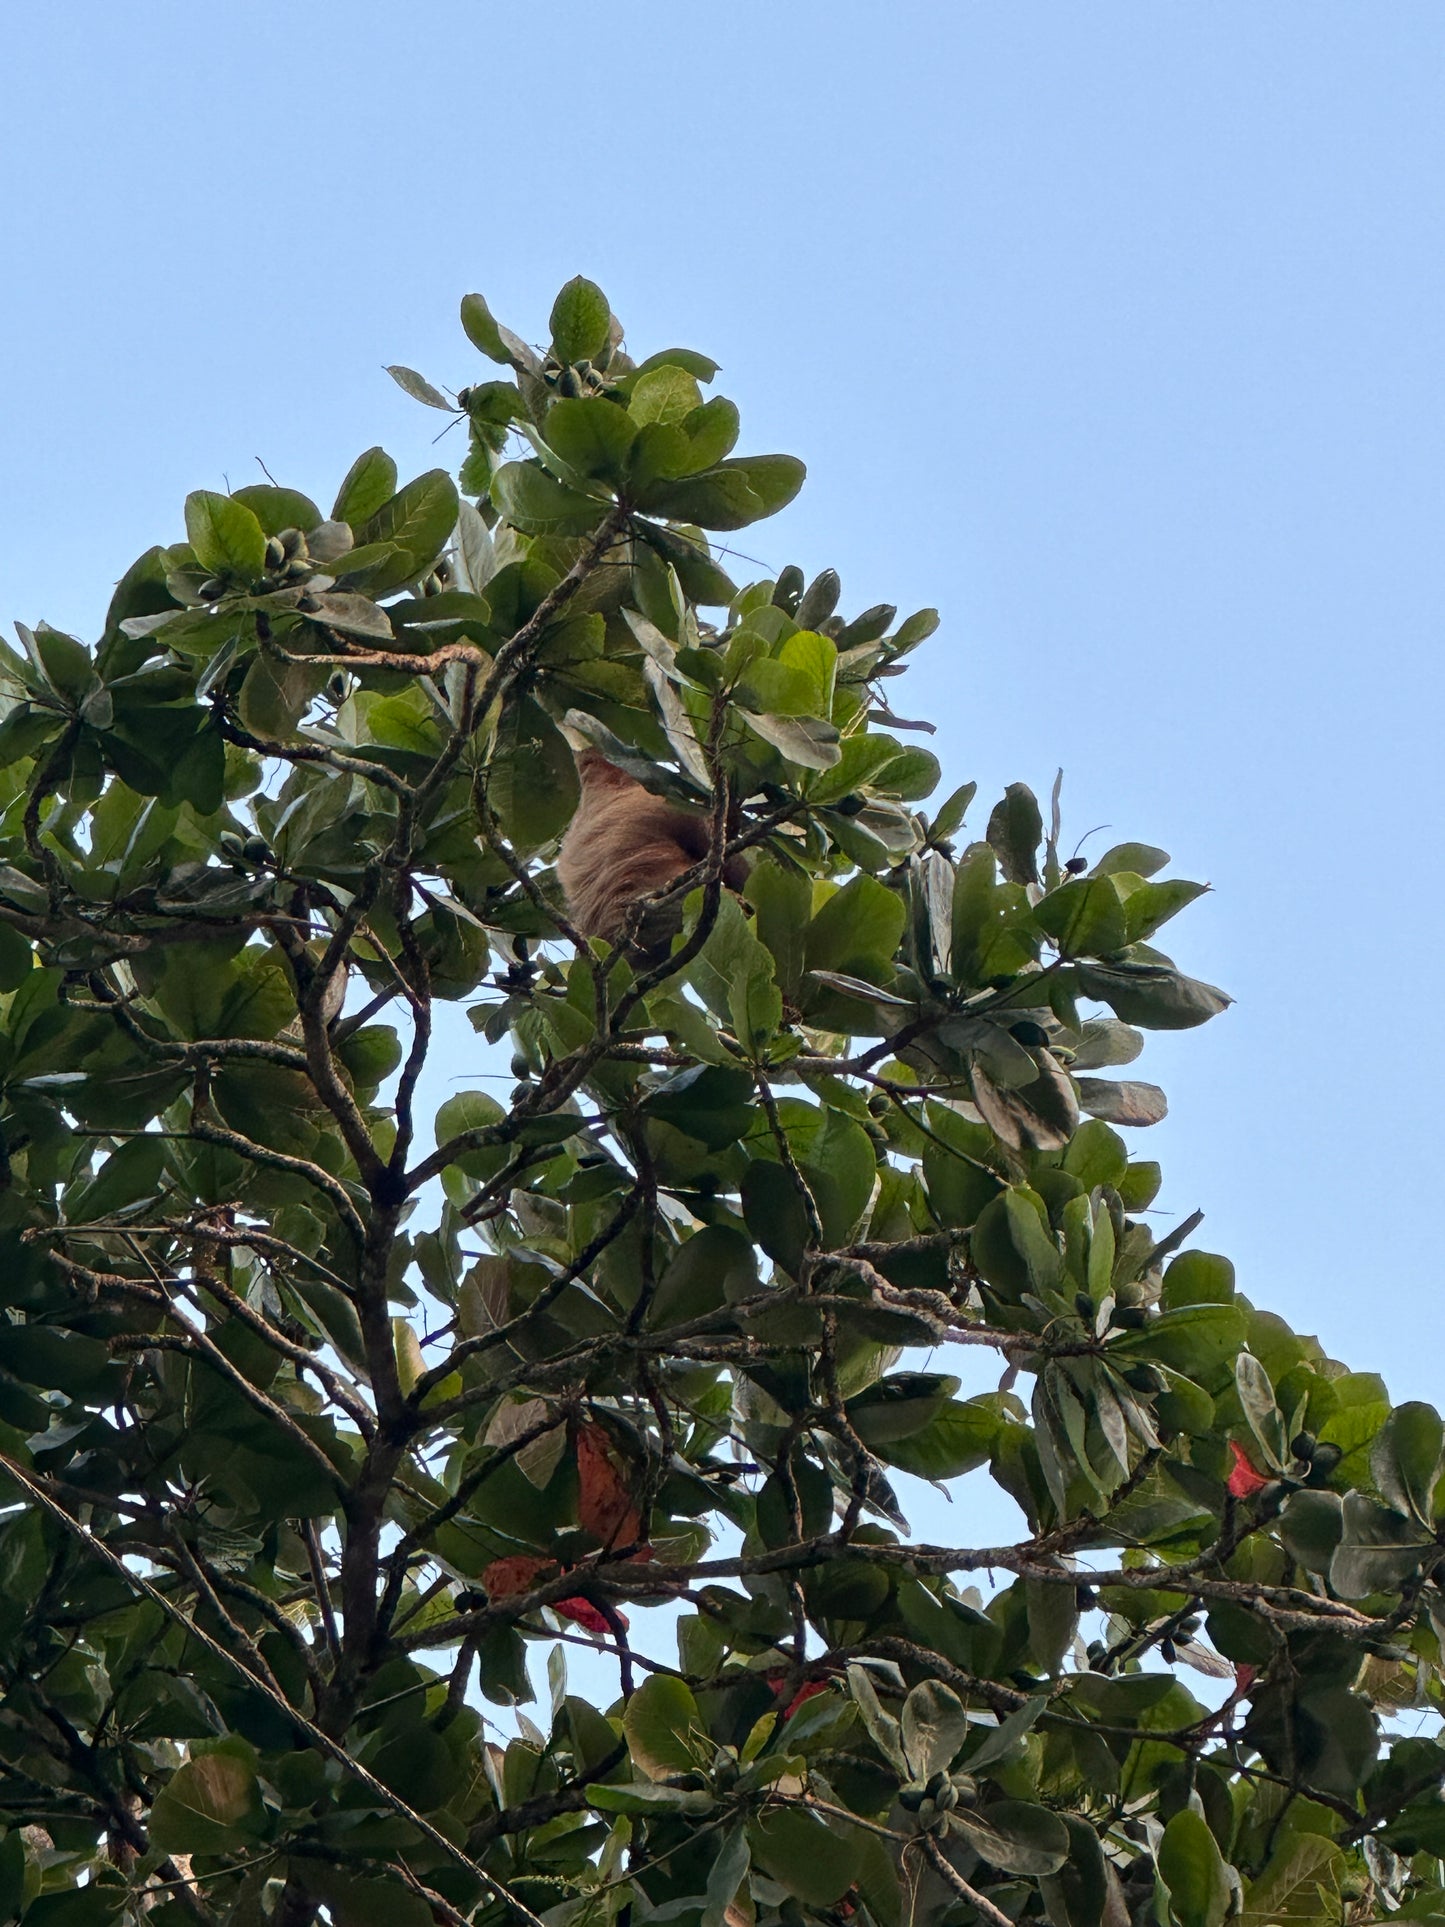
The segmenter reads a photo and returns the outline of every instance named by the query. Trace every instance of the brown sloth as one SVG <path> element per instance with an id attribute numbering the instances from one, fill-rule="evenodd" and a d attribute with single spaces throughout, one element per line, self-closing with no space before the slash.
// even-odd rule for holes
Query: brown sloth
<path id="1" fill-rule="evenodd" d="M 576 756 L 581 782 L 580 800 L 560 848 L 557 870 L 571 920 L 580 933 L 616 943 L 623 936 L 632 907 L 708 857 L 710 844 L 709 821 L 654 795 L 591 747 Z M 664 951 L 681 922 L 681 904 L 669 904 L 648 912 L 634 936 L 635 945 L 644 952 Z M 748 866 L 739 855 L 726 860 L 722 874 L 728 887 L 738 890 L 746 879 Z"/>

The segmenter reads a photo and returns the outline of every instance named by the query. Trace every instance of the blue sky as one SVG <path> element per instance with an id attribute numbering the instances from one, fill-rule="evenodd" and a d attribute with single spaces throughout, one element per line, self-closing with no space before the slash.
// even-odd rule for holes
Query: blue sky
<path id="1" fill-rule="evenodd" d="M 945 621 L 897 696 L 904 714 L 933 716 L 948 779 L 978 778 L 985 807 L 1009 780 L 1065 781 L 1066 834 L 1156 841 L 1217 890 L 1176 924 L 1175 955 L 1239 999 L 1216 1023 L 1149 1048 L 1174 1108 L 1145 1153 L 1164 1157 L 1169 1206 L 1207 1211 L 1202 1241 L 1234 1257 L 1244 1289 L 1407 1398 L 1445 1395 L 1436 1247 L 1445 1055 L 1432 998 L 1445 929 L 1439 798 L 1445 134 L 1445 13 L 1435 4 L 1249 4 L 778 4 L 502 7 L 462 2 L 115 6 L 16 9 L 7 23 L 0 229 L 0 613 L 94 632 L 114 577 L 151 541 L 177 539 L 185 491 L 274 475 L 326 498 L 356 452 L 379 439 L 413 470 L 433 464 L 433 423 L 380 372 L 400 360 L 456 387 L 481 368 L 455 323 L 458 296 L 476 287 L 519 333 L 539 336 L 556 286 L 579 270 L 602 282 L 642 350 L 682 341 L 716 355 L 751 448 L 797 451 L 811 470 L 799 504 L 741 541 L 763 566 L 840 567 L 847 606 L 938 604 Z"/>

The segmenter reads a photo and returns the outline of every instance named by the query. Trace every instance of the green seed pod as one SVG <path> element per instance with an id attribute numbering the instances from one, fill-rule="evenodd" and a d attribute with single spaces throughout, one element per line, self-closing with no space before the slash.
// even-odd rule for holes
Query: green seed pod
<path id="1" fill-rule="evenodd" d="M 1136 1281 L 1126 1281 L 1119 1282 L 1115 1289 L 1116 1303 L 1125 1306 L 1138 1306 L 1144 1302 L 1145 1294 L 1143 1286 Z"/>
<path id="2" fill-rule="evenodd" d="M 259 835 L 253 834 L 246 837 L 242 846 L 242 852 L 248 861 L 254 864 L 266 864 L 273 860 L 273 853 L 268 843 Z"/>
<path id="3" fill-rule="evenodd" d="M 305 535 L 298 528 L 290 527 L 280 531 L 275 539 L 279 542 L 286 557 L 291 558 L 308 553 Z"/>
<path id="4" fill-rule="evenodd" d="M 299 597 L 296 606 L 299 612 L 306 614 L 315 614 L 321 610 L 322 605 L 318 597 L 306 592 Z"/>
<path id="5" fill-rule="evenodd" d="M 1317 1444 L 1314 1434 L 1302 1430 L 1291 1442 L 1290 1449 L 1294 1457 L 1307 1463 L 1311 1462 L 1315 1455 Z"/>
<path id="6" fill-rule="evenodd" d="M 1131 1330 L 1143 1328 L 1147 1321 L 1147 1313 L 1143 1306 L 1116 1306 L 1111 1323 L 1117 1328 Z"/>
<path id="7" fill-rule="evenodd" d="M 278 537 L 272 536 L 267 541 L 265 551 L 265 565 L 268 572 L 274 572 L 280 569 L 286 560 L 286 552 Z"/>
<path id="8" fill-rule="evenodd" d="M 226 592 L 227 584 L 222 578 L 210 578 L 202 583 L 197 592 L 201 600 L 208 603 L 219 600 Z"/>
<path id="9" fill-rule="evenodd" d="M 1095 1314 L 1095 1307 L 1092 1297 L 1086 1292 L 1080 1291 L 1075 1294 L 1074 1301 L 1074 1306 L 1079 1317 L 1087 1322 L 1092 1322 Z"/>
<path id="10" fill-rule="evenodd" d="M 910 1784 L 900 1789 L 898 1797 L 901 1806 L 908 1812 L 920 1812 L 928 1797 L 922 1785 Z"/>
<path id="11" fill-rule="evenodd" d="M 818 631 L 822 622 L 833 616 L 841 591 L 840 578 L 834 569 L 826 569 L 818 575 L 801 596 L 792 612 L 794 619 L 802 629 Z"/>

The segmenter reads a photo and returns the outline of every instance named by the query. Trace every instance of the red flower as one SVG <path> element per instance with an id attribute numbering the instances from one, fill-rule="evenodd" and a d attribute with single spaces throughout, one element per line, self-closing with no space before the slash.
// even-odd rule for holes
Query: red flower
<path id="1" fill-rule="evenodd" d="M 1240 1445 L 1231 1439 L 1229 1446 L 1234 1459 L 1234 1464 L 1226 1482 L 1229 1493 L 1236 1498 L 1248 1498 L 1271 1482 L 1255 1470 Z"/>
<path id="2" fill-rule="evenodd" d="M 1257 1667 L 1243 1662 L 1236 1662 L 1234 1667 L 1235 1679 L 1235 1697 L 1247 1696 L 1258 1673 Z"/>

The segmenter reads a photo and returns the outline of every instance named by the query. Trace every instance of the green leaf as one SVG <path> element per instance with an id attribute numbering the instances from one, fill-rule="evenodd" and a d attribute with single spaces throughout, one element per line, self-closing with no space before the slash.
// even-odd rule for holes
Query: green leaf
<path id="1" fill-rule="evenodd" d="M 1396 1407 L 1380 1430 L 1371 1451 L 1370 1465 L 1376 1488 L 1389 1505 L 1427 1525 L 1432 1519 L 1436 1483 L 1439 1475 L 1442 1443 L 1441 1417 L 1431 1405 L 1412 1401 Z"/>
<path id="2" fill-rule="evenodd" d="M 487 797 L 516 853 L 526 857 L 562 834 L 576 811 L 581 786 L 571 748 L 551 718 L 532 697 L 523 697 L 503 712 L 487 774 Z"/>
<path id="3" fill-rule="evenodd" d="M 13 991 L 26 981 L 36 961 L 36 955 L 30 940 L 12 926 L 0 920 L 0 993 Z"/>
<path id="4" fill-rule="evenodd" d="M 649 504 L 653 512 L 661 511 L 674 520 L 694 523 L 703 528 L 724 531 L 737 530 L 777 512 L 796 496 L 806 476 L 804 464 L 789 456 L 773 455 L 725 461 L 669 486 L 662 500 Z"/>
<path id="5" fill-rule="evenodd" d="M 1168 853 L 1155 847 L 1139 843 L 1128 842 L 1112 847 L 1094 866 L 1093 875 L 1100 876 L 1131 872 L 1149 878 L 1170 861 Z"/>
<path id="6" fill-rule="evenodd" d="M 765 1158 L 756 1158 L 745 1167 L 741 1182 L 741 1200 L 748 1231 L 768 1257 L 791 1275 L 797 1276 L 808 1240 L 809 1229 L 805 1205 L 791 1177 L 778 1162 Z"/>
<path id="7" fill-rule="evenodd" d="M 1235 1296 L 1235 1270 L 1228 1258 L 1201 1251 L 1187 1251 L 1174 1258 L 1165 1270 L 1161 1293 L 1161 1304 L 1166 1311 L 1187 1305 L 1214 1304 L 1231 1304 Z"/>
<path id="8" fill-rule="evenodd" d="M 1342 1917 L 1342 1881 L 1350 1866 L 1339 1845 L 1317 1833 L 1285 1830 L 1263 1871 L 1247 1887 L 1237 1927 L 1317 1927 L 1318 1923 Z"/>
<path id="9" fill-rule="evenodd" d="M 332 513 L 333 518 L 359 529 L 392 498 L 397 484 L 397 465 L 381 447 L 373 446 L 356 459 L 341 484 Z"/>
<path id="10" fill-rule="evenodd" d="M 1329 1566 L 1330 1586 L 1344 1599 L 1364 1598 L 1372 1593 L 1394 1590 L 1413 1575 L 1427 1550 L 1433 1548 L 1433 1536 L 1424 1528 L 1375 1504 L 1364 1494 L 1353 1490 L 1343 1497 L 1341 1539 Z"/>
<path id="11" fill-rule="evenodd" d="M 1062 1267 L 1060 1254 L 1050 1235 L 1042 1205 L 1033 1192 L 1011 1187 L 989 1202 L 980 1213 L 970 1241 L 974 1262 L 986 1281 L 1010 1299 L 1018 1299 L 1025 1291 L 1037 1295 L 1058 1285 Z"/>
<path id="12" fill-rule="evenodd" d="M 968 1720 L 962 1703 L 950 1687 L 937 1681 L 925 1680 L 911 1690 L 903 1704 L 900 1723 L 904 1753 L 915 1779 L 926 1782 L 935 1772 L 946 1771 L 961 1748 L 968 1729 Z"/>
<path id="13" fill-rule="evenodd" d="M 1004 796 L 991 813 L 985 838 L 996 853 L 1005 879 L 1013 883 L 1030 884 L 1038 882 L 1037 851 L 1043 832 L 1042 817 L 1034 792 L 1022 782 L 1008 785 Z"/>
<path id="14" fill-rule="evenodd" d="M 1107 965 L 1090 963 L 1077 965 L 1078 988 L 1086 995 L 1110 1005 L 1120 1019 L 1147 1029 L 1177 1029 L 1197 1026 L 1227 1008 L 1233 999 L 1213 986 L 1194 980 L 1167 966 L 1120 962 Z"/>
<path id="15" fill-rule="evenodd" d="M 1057 941 L 1061 957 L 1070 958 L 1083 955 L 1106 956 L 1122 948 L 1127 940 L 1126 908 L 1109 878 L 1069 879 L 1034 905 L 1034 920 Z"/>
<path id="16" fill-rule="evenodd" d="M 918 1477 L 941 1483 L 959 1477 L 989 1462 L 1001 1426 L 997 1413 L 984 1401 L 948 1401 L 914 1434 L 874 1444 L 864 1432 L 865 1441 L 890 1465 Z"/>
<path id="17" fill-rule="evenodd" d="M 980 1810 L 955 1809 L 950 1821 L 985 1862 L 1003 1871 L 1036 1877 L 1054 1874 L 1064 1864 L 1069 1852 L 1069 1836 L 1062 1820 L 1043 1807 L 1022 1801 L 1000 1801 Z"/>
<path id="18" fill-rule="evenodd" d="M 633 384 L 628 404 L 628 413 L 637 426 L 648 424 L 679 427 L 701 408 L 702 399 L 696 379 L 681 367 L 669 364 L 638 375 Z"/>
<path id="19" fill-rule="evenodd" d="M 1128 943 L 1143 941 L 1186 906 L 1208 891 L 1207 885 L 1177 879 L 1158 883 L 1143 882 L 1130 890 L 1124 902 Z"/>
<path id="20" fill-rule="evenodd" d="M 755 935 L 735 900 L 726 895 L 720 901 L 714 926 L 688 975 L 691 982 L 715 1015 L 728 1021 L 743 1052 L 754 1057 L 766 1044 L 782 1022 L 782 997 L 774 980 L 772 955 Z"/>
<path id="21" fill-rule="evenodd" d="M 513 358 L 490 311 L 484 297 L 473 293 L 463 296 L 460 307 L 461 319 L 464 330 L 473 346 L 498 364 L 510 365 Z"/>
<path id="22" fill-rule="evenodd" d="M 711 1749 L 696 1699 L 687 1684 L 672 1674 L 651 1674 L 628 1700 L 622 1721 L 633 1761 L 653 1781 L 694 1770 L 711 1757 Z"/>
<path id="23" fill-rule="evenodd" d="M 1183 1808 L 1166 1824 L 1158 1854 L 1158 1872 L 1168 1888 L 1172 1912 L 1180 1927 L 1222 1927 L 1231 1903 L 1231 1887 L 1223 1858 L 1206 1821 L 1190 1808 Z"/>
<path id="24" fill-rule="evenodd" d="M 286 529 L 294 528 L 308 534 L 319 525 L 322 519 L 319 508 L 310 498 L 298 491 L 267 484 L 253 484 L 235 490 L 229 498 L 253 511 L 268 538 Z"/>
<path id="25" fill-rule="evenodd" d="M 498 509 L 514 527 L 527 534 L 578 535 L 590 533 L 606 512 L 606 504 L 565 485 L 534 461 L 505 463 L 492 478 L 491 497 Z"/>
<path id="26" fill-rule="evenodd" d="M 1115 1909 L 1115 1918 L 1124 1919 L 1123 1903 L 1116 1877 L 1104 1856 L 1097 1832 L 1087 1820 L 1066 1814 L 1062 1816 L 1069 1835 L 1069 1857 L 1056 1875 L 1044 1877 L 1040 1886 L 1052 1927 L 1103 1927 L 1111 1918 L 1111 1903 Z"/>
<path id="27" fill-rule="evenodd" d="M 901 896 L 871 876 L 859 874 L 829 896 L 808 925 L 805 946 L 807 968 L 831 970 L 868 979 L 889 970 L 901 940 L 907 913 Z"/>
<path id="28" fill-rule="evenodd" d="M 257 580 L 264 572 L 266 535 L 255 513 L 235 498 L 200 489 L 187 497 L 185 507 L 186 535 L 200 568 L 247 583 Z"/>
<path id="29" fill-rule="evenodd" d="M 815 1815 L 793 1808 L 774 1808 L 750 1821 L 748 1831 L 754 1863 L 810 1907 L 830 1907 L 854 1884 L 861 1861 L 861 1849 L 856 1832 L 834 1831 Z"/>
<path id="30" fill-rule="evenodd" d="M 791 717 L 744 712 L 744 719 L 752 730 L 775 748 L 790 762 L 802 768 L 827 769 L 837 762 L 839 755 L 839 731 L 831 722 L 809 716 Z"/>
<path id="31" fill-rule="evenodd" d="M 554 403 L 547 414 L 543 432 L 549 446 L 579 475 L 603 479 L 615 484 L 620 481 L 637 429 L 627 410 L 603 398 L 564 398 Z"/>
<path id="32" fill-rule="evenodd" d="M 587 1787 L 588 1803 L 598 1810 L 643 1816 L 671 1814 L 701 1817 L 711 1813 L 715 1804 L 713 1795 L 705 1790 L 690 1790 L 659 1784 L 610 1785 L 595 1783 Z"/>
<path id="33" fill-rule="evenodd" d="M 256 1769 L 243 1742 L 225 1742 L 225 1749 L 195 1755 L 177 1770 L 156 1798 L 150 1814 L 149 1831 L 152 1845 L 164 1851 L 207 1854 L 230 1851 L 244 1845 L 262 1811 Z"/>
<path id="34" fill-rule="evenodd" d="M 386 371 L 409 396 L 422 403 L 450 414 L 459 412 L 456 404 L 416 371 L 404 365 L 395 364 L 386 366 Z"/>
<path id="35" fill-rule="evenodd" d="M 445 470 L 436 469 L 415 478 L 372 513 L 356 530 L 358 547 L 382 543 L 391 544 L 397 552 L 394 558 L 365 571 L 359 585 L 375 599 L 426 573 L 450 537 L 457 521 L 458 501 L 456 486 Z"/>
<path id="36" fill-rule="evenodd" d="M 583 277 L 577 276 L 564 285 L 553 304 L 550 317 L 552 351 L 561 363 L 569 365 L 598 359 L 608 345 L 611 317 L 609 304 L 601 289 Z"/>

